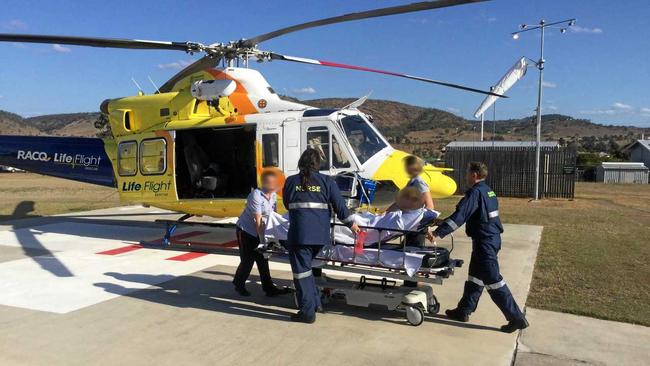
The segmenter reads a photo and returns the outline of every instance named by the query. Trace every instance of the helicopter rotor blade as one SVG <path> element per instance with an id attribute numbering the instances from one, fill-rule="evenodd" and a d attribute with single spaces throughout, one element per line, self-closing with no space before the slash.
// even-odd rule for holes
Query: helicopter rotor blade
<path id="1" fill-rule="evenodd" d="M 163 41 L 141 40 L 128 39 L 108 38 L 66 36 L 25 34 L 12 34 L 0 33 L 0 42 L 36 43 L 53 44 L 61 44 L 83 46 L 110 48 L 133 49 L 175 50 L 188 52 L 191 51 L 200 51 L 204 47 L 201 44 L 192 42 L 177 42 Z"/>
<path id="2" fill-rule="evenodd" d="M 413 80 L 421 81 L 434 84 L 481 94 L 490 95 L 502 98 L 508 98 L 507 96 L 491 92 L 452 83 L 426 78 L 417 76 L 394 72 L 358 66 L 313 59 L 283 55 L 275 53 L 270 53 L 269 55 L 272 60 L 277 60 L 288 61 L 307 64 L 316 65 L 339 68 L 377 73 L 392 76 L 400 77 Z"/>
<path id="3" fill-rule="evenodd" d="M 310 28 L 350 21 L 386 16 L 414 12 L 441 8 L 471 3 L 486 1 L 488 0 L 440 0 L 436 1 L 427 1 L 391 7 L 383 8 L 331 17 L 308 22 L 283 28 L 247 39 L 242 40 L 242 45 L 248 47 L 252 47 L 264 41 L 290 33 Z"/>

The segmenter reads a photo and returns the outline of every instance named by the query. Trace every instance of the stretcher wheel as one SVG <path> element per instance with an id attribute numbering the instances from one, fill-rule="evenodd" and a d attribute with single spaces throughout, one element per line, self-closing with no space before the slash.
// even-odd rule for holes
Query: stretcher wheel
<path id="1" fill-rule="evenodd" d="M 424 319 L 424 313 L 422 309 L 419 307 L 409 306 L 405 308 L 406 312 L 406 318 L 409 324 L 413 326 L 418 326 L 422 324 Z"/>
<path id="2" fill-rule="evenodd" d="M 433 296 L 430 304 L 429 304 L 427 309 L 430 314 L 437 314 L 440 310 L 440 304 L 435 296 Z"/>

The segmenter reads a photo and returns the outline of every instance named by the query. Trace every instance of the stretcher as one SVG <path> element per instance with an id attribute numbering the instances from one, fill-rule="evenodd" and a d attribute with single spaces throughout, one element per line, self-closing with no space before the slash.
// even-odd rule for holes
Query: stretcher
<path id="1" fill-rule="evenodd" d="M 367 226 L 358 226 L 364 231 L 378 231 L 378 241 L 361 246 L 359 242 L 352 244 L 335 240 L 335 232 L 342 223 L 332 223 L 331 234 L 331 245 L 325 246 L 318 255 L 313 264 L 316 283 L 321 293 L 322 302 L 326 303 L 332 300 L 342 301 L 350 305 L 404 312 L 408 323 L 415 326 L 421 325 L 426 314 L 437 314 L 440 308 L 440 304 L 434 294 L 432 284 L 442 284 L 443 280 L 454 274 L 454 269 L 463 265 L 463 261 L 449 258 L 453 248 L 453 236 L 450 235 L 451 250 L 437 246 L 425 247 L 410 245 L 409 240 L 425 233 L 427 228 L 435 224 L 436 220 L 432 219 L 426 222 L 421 222 L 416 230 L 408 230 Z M 279 241 L 271 244 L 264 250 L 270 255 L 283 255 L 287 252 Z M 330 276 L 324 271 L 360 275 L 358 280 Z M 382 232 L 390 233 L 383 236 Z"/>
<path id="2" fill-rule="evenodd" d="M 315 279 L 324 303 L 331 301 L 342 301 L 350 305 L 384 309 L 404 312 L 408 323 L 415 326 L 421 325 L 426 314 L 436 314 L 441 308 L 431 285 L 442 285 L 443 281 L 453 275 L 455 269 L 463 265 L 463 260 L 453 259 L 449 256 L 453 251 L 453 236 L 450 235 L 450 250 L 440 246 L 419 247 L 409 242 L 415 236 L 424 234 L 429 226 L 435 226 L 435 219 L 420 223 L 416 230 L 408 230 L 367 226 L 359 226 L 364 231 L 378 231 L 378 242 L 366 243 L 359 249 L 359 241 L 353 244 L 334 241 L 336 228 L 344 225 L 339 223 L 331 223 L 331 245 L 324 247 L 313 263 Z M 194 243 L 190 240 L 176 241 L 172 240 L 175 231 L 180 225 L 228 228 L 235 226 L 230 224 L 184 221 L 190 216 L 185 216 L 180 220 L 156 220 L 166 225 L 165 234 L 160 242 L 140 242 L 144 246 L 150 248 L 238 255 L 236 248 L 208 245 L 204 243 Z M 259 248 L 268 258 L 287 259 L 287 250 L 281 241 L 273 241 Z M 359 279 L 337 278 L 336 275 L 355 274 Z M 386 231 L 390 235 L 381 235 Z M 331 272 L 331 276 L 325 272 Z"/>

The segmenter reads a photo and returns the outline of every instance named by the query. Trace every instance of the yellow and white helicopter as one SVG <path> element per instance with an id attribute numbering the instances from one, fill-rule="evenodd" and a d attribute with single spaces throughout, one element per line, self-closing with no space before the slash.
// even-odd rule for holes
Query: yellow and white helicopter
<path id="1" fill-rule="evenodd" d="M 194 42 L 176 42 L 20 34 L 0 34 L 0 41 L 62 44 L 97 47 L 136 49 L 174 50 L 192 53 L 202 52 L 206 55 L 175 75 L 154 94 L 108 99 L 101 104 L 101 112 L 108 116 L 113 138 L 100 139 L 51 137 L 0 136 L 0 164 L 59 177 L 116 187 L 122 200 L 197 215 L 228 217 L 239 215 L 249 190 L 258 185 L 260 174 L 266 169 L 276 169 L 286 176 L 297 173 L 297 161 L 302 151 L 309 147 L 319 149 L 324 159 L 322 170 L 326 173 L 350 178 L 346 188 L 354 205 L 373 202 L 379 206 L 393 199 L 395 191 L 408 183 L 401 162 L 406 153 L 392 148 L 373 124 L 371 117 L 357 110 L 366 98 L 339 109 L 319 109 L 281 99 L 260 73 L 247 67 L 250 60 L 265 61 L 278 60 L 380 73 L 485 94 L 500 95 L 455 84 L 404 74 L 312 59 L 284 55 L 259 49 L 257 44 L 292 32 L 336 23 L 453 6 L 483 0 L 442 0 L 423 2 L 348 14 L 309 22 L 277 30 L 248 39 L 207 45 Z M 448 197 L 456 191 L 456 183 L 439 169 L 428 164 L 422 177 L 428 182 L 433 198 Z M 222 62 L 223 68 L 214 68 Z"/>

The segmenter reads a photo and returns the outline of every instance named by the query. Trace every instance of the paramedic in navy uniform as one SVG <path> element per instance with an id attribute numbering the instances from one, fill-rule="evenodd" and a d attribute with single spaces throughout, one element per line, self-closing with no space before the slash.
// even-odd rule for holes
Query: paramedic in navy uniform
<path id="1" fill-rule="evenodd" d="M 447 316 L 451 319 L 463 322 L 467 322 L 471 313 L 475 311 L 484 286 L 494 302 L 506 317 L 508 324 L 501 327 L 502 331 L 509 333 L 528 327 L 528 323 L 518 306 L 499 271 L 499 266 L 497 256 L 501 246 L 501 234 L 503 230 L 498 211 L 498 203 L 496 195 L 484 181 L 488 173 L 487 165 L 479 162 L 473 162 L 468 165 L 466 176 L 467 185 L 471 187 L 465 194 L 464 198 L 459 202 L 454 213 L 446 219 L 428 238 L 432 240 L 436 237 L 443 238 L 466 223 L 466 234 L 472 238 L 472 251 L 468 279 L 465 283 L 463 296 L 455 309 L 446 310 Z"/>
<path id="2" fill-rule="evenodd" d="M 283 202 L 289 213 L 290 228 L 288 232 L 287 245 L 296 291 L 296 295 L 299 306 L 299 312 L 291 316 L 291 320 L 299 322 L 311 323 L 315 321 L 316 311 L 321 305 L 319 292 L 316 286 L 312 270 L 312 261 L 324 245 L 330 243 L 330 220 L 332 210 L 340 220 L 350 227 L 356 234 L 359 230 L 347 208 L 336 183 L 330 176 L 320 174 L 321 158 L 317 150 L 309 148 L 301 156 L 298 163 L 299 174 L 288 177 L 285 183 L 283 193 Z"/>
<path id="3" fill-rule="evenodd" d="M 248 196 L 245 208 L 238 220 L 236 232 L 239 246 L 240 263 L 236 271 L 233 281 L 236 292 L 243 296 L 250 296 L 250 292 L 245 287 L 245 283 L 249 276 L 254 263 L 256 263 L 263 289 L 267 296 L 272 296 L 290 293 L 289 288 L 277 288 L 271 278 L 268 261 L 257 248 L 263 242 L 265 222 L 271 213 L 276 210 L 276 191 L 279 187 L 277 175 L 274 171 L 264 171 L 261 176 L 262 187 L 254 189 Z"/>

